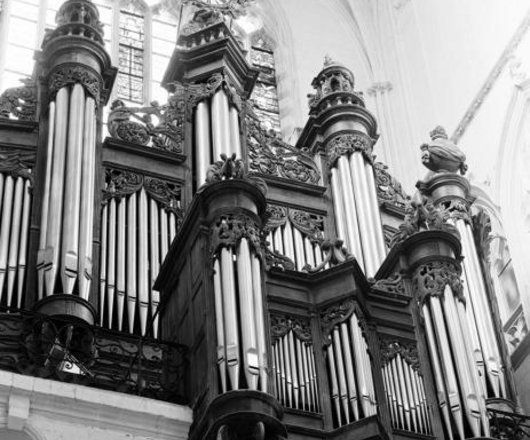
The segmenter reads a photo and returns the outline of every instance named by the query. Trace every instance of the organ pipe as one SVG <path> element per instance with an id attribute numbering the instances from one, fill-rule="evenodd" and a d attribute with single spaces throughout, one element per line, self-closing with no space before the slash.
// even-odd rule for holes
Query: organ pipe
<path id="1" fill-rule="evenodd" d="M 88 300 L 92 277 L 92 251 L 93 231 L 94 205 L 95 169 L 95 140 L 96 132 L 95 109 L 95 102 L 93 98 L 87 97 L 85 105 L 85 115 L 83 137 L 82 172 L 81 202 L 80 213 L 80 231 L 78 271 L 79 275 L 79 294 L 83 299 Z"/>
<path id="2" fill-rule="evenodd" d="M 37 260 L 38 282 L 38 297 L 40 301 L 44 296 L 44 271 L 46 242 L 47 236 L 48 223 L 49 207 L 51 194 L 50 192 L 52 176 L 52 168 L 54 153 L 54 141 L 55 119 L 55 103 L 53 100 L 49 105 L 49 122 L 48 127 L 47 150 L 45 176 L 42 204 L 41 221 L 40 227 L 39 248 Z"/>
<path id="3" fill-rule="evenodd" d="M 16 177 L 14 194 L 12 202 L 12 215 L 10 236 L 8 240 L 9 244 L 8 257 L 6 262 L 5 257 L 2 265 L 5 269 L 5 265 L 7 262 L 7 301 L 8 305 L 12 305 L 12 298 L 17 266 L 19 242 L 24 191 L 24 182 L 23 177 Z M 5 248 L 8 247 L 6 242 Z M 13 178 L 10 175 L 9 178 Z"/>
<path id="4" fill-rule="evenodd" d="M 122 258 L 117 258 L 116 253 L 116 232 L 117 228 L 116 213 L 116 199 L 112 198 L 109 200 L 108 241 L 108 255 L 107 268 L 108 272 L 107 277 L 107 316 L 109 327 L 112 327 L 115 294 L 116 272 L 116 262 Z M 118 326 L 121 331 L 121 316 L 118 314 Z"/>
<path id="5" fill-rule="evenodd" d="M 137 268 L 138 264 L 137 259 L 137 236 L 136 232 L 137 228 L 137 197 L 135 192 L 129 196 L 127 208 L 128 217 L 127 232 L 127 275 L 126 279 L 127 293 L 127 301 L 128 327 L 129 332 L 133 334 L 134 328 L 136 303 L 137 295 Z M 118 317 L 120 331 L 122 327 L 121 317 Z"/>
<path id="6" fill-rule="evenodd" d="M 209 102 L 205 100 L 198 103 L 195 114 L 195 123 L 194 127 L 195 131 L 196 147 L 195 158 L 196 156 L 196 166 L 195 170 L 197 178 L 197 188 L 205 182 L 207 170 L 212 161 L 210 150 L 210 110 Z"/>
<path id="7" fill-rule="evenodd" d="M 148 234 L 148 202 L 145 190 L 142 188 L 139 193 L 138 204 L 138 209 L 139 213 L 138 218 L 138 300 L 140 326 L 141 335 L 145 335 L 146 331 L 149 302 L 149 282 Z"/>
<path id="8" fill-rule="evenodd" d="M 85 93 L 82 84 L 75 84 L 70 95 L 70 108 L 68 124 L 68 134 L 66 152 L 65 185 L 62 227 L 61 270 L 61 278 L 65 294 L 72 294 L 78 275 L 79 243 L 79 226 L 81 198 L 82 172 L 82 149 L 84 130 L 83 131 Z"/>
<path id="9" fill-rule="evenodd" d="M 217 361 L 220 377 L 222 393 L 227 392 L 226 369 L 226 356 L 224 343 L 225 339 L 223 308 L 222 290 L 221 283 L 221 270 L 219 260 L 217 257 L 214 262 L 214 301 L 216 317 L 217 348 Z"/>
<path id="10" fill-rule="evenodd" d="M 45 246 L 42 250 L 42 258 L 41 269 L 44 273 L 44 284 L 43 291 L 45 295 L 50 295 L 54 293 L 55 282 L 59 263 L 59 257 L 60 235 L 62 224 L 63 201 L 66 154 L 66 146 L 68 125 L 69 93 L 68 87 L 63 87 L 57 93 L 56 97 L 54 138 L 53 153 L 53 157 L 47 159 L 52 162 L 51 182 L 49 193 L 48 216 L 46 224 L 46 239 Z"/>

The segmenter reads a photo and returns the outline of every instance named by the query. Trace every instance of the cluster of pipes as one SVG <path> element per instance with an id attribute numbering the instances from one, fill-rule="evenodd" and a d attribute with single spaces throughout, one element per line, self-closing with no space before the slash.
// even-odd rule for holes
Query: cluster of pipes
<path id="1" fill-rule="evenodd" d="M 221 154 L 225 154 L 229 158 L 234 152 L 237 158 L 241 158 L 242 154 L 241 149 L 239 114 L 238 110 L 234 105 L 230 104 L 226 91 L 221 87 L 215 92 L 211 98 L 200 101 L 196 106 L 194 118 L 195 148 L 195 164 L 196 184 L 197 188 L 204 184 L 209 166 L 220 158 Z"/>
<path id="2" fill-rule="evenodd" d="M 57 293 L 72 294 L 77 284 L 80 298 L 88 300 L 91 283 L 95 174 L 96 116 L 96 104 L 94 98 L 87 93 L 80 83 L 59 88 L 54 100 L 49 103 L 49 127 L 47 143 L 47 155 L 40 230 L 40 239 L 37 266 L 38 276 L 38 299 Z"/>
<path id="3" fill-rule="evenodd" d="M 101 232 L 101 252 L 99 304 L 100 325 L 134 333 L 136 320 L 138 316 L 140 333 L 144 335 L 151 333 L 155 339 L 158 335 L 158 320 L 156 310 L 159 303 L 159 292 L 152 288 L 169 247 L 177 232 L 177 218 L 174 212 L 168 211 L 142 188 L 136 192 L 119 198 L 111 197 L 102 209 Z M 125 302 L 126 308 L 127 327 L 125 329 Z"/>
<path id="4" fill-rule="evenodd" d="M 15 177 L 6 173 L 0 173 L 0 302 L 6 301 L 7 307 L 15 307 L 20 308 L 22 304 L 24 284 L 26 269 L 30 213 L 32 196 L 30 190 L 31 180 L 20 175 Z M 6 296 L 4 300 L 4 290 Z"/>
<path id="5" fill-rule="evenodd" d="M 327 366 L 330 379 L 334 418 L 337 426 L 341 426 L 373 415 L 377 413 L 377 406 L 373 381 L 371 363 L 368 352 L 368 347 L 360 326 L 358 318 L 355 312 L 347 320 L 334 326 L 331 332 L 331 343 L 326 347 Z"/>
<path id="6" fill-rule="evenodd" d="M 306 342 L 299 339 L 291 328 L 285 335 L 279 337 L 272 343 L 272 367 L 276 388 L 276 396 L 283 406 L 317 413 L 320 411 L 319 400 L 319 395 L 313 346 L 310 342 Z"/>
<path id="7" fill-rule="evenodd" d="M 313 267 L 320 265 L 325 257 L 319 243 L 312 243 L 308 235 L 300 231 L 293 225 L 288 217 L 287 217 L 284 225 L 279 226 L 268 233 L 267 238 L 271 250 L 287 257 L 294 262 L 296 270 L 301 271 L 307 264 Z"/>
<path id="8" fill-rule="evenodd" d="M 331 184 L 336 228 L 338 237 L 343 239 L 348 250 L 356 257 L 359 264 L 369 278 L 375 275 L 386 255 L 386 247 L 382 230 L 373 170 L 371 165 L 364 157 L 361 151 L 354 151 L 349 156 L 345 154 L 341 155 L 331 169 Z"/>
<path id="9" fill-rule="evenodd" d="M 429 413 L 423 379 L 414 367 L 404 359 L 399 352 L 382 367 L 382 374 L 385 391 L 390 409 L 390 412 L 393 428 L 400 429 L 428 435 L 431 433 L 431 426 Z"/>
<path id="10" fill-rule="evenodd" d="M 217 361 L 222 392 L 245 388 L 267 392 L 268 388 L 267 353 L 263 309 L 263 303 L 261 281 L 261 262 L 254 250 L 250 248 L 247 238 L 242 238 L 234 251 L 231 247 L 222 247 L 218 256 L 214 260 L 214 288 L 216 323 L 217 339 Z M 243 382 L 240 374 L 243 370 Z"/>
<path id="11" fill-rule="evenodd" d="M 422 305 L 422 312 L 424 316 L 428 343 L 440 409 L 444 423 L 450 439 L 457 438 L 464 440 L 470 431 L 474 437 L 487 436 L 489 432 L 489 423 L 486 405 L 486 398 L 507 398 L 506 384 L 500 352 L 493 325 L 491 312 L 486 294 L 486 289 L 470 225 L 462 219 L 455 219 L 454 223 L 459 232 L 462 245 L 463 290 L 465 301 L 454 293 L 448 284 L 442 297 L 432 296 Z"/>

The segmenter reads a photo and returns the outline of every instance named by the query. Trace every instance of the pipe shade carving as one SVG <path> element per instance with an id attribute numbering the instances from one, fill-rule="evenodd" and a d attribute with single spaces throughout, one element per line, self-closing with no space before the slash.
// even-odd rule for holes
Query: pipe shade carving
<path id="1" fill-rule="evenodd" d="M 16 119 L 24 121 L 36 121 L 37 97 L 37 88 L 33 79 L 22 79 L 23 86 L 9 88 L 2 92 L 0 96 L 0 118 L 7 118 Z"/>

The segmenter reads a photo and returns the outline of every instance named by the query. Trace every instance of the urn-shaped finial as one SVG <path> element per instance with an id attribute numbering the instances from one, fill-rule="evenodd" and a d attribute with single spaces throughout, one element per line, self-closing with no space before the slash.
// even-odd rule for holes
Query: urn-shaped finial
<path id="1" fill-rule="evenodd" d="M 462 175 L 467 171 L 466 156 L 458 147 L 455 143 L 448 139 L 445 128 L 438 126 L 430 132 L 431 142 L 423 144 L 420 148 L 422 152 L 422 164 L 435 173 L 442 172 L 448 172 L 455 173 L 459 171 Z"/>

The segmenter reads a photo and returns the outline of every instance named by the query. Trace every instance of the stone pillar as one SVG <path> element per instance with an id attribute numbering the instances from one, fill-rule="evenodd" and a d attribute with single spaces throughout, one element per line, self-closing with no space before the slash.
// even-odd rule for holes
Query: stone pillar
<path id="1" fill-rule="evenodd" d="M 45 99 L 41 104 L 41 113 L 48 114 L 47 139 L 41 143 L 40 159 L 42 173 L 38 178 L 41 196 L 36 208 L 40 215 L 37 266 L 37 283 L 38 301 L 35 307 L 38 312 L 52 315 L 73 316 L 90 324 L 94 323 L 95 313 L 89 302 L 93 275 L 93 247 L 95 226 L 99 212 L 95 209 L 96 189 L 96 164 L 100 162 L 98 144 L 99 122 L 101 118 L 101 107 L 106 103 L 116 72 L 111 66 L 110 59 L 104 48 L 102 28 L 97 9 L 89 0 L 69 0 L 60 7 L 56 17 L 57 28 L 49 33 L 44 40 L 40 67 L 47 89 L 43 94 Z"/>
<path id="2" fill-rule="evenodd" d="M 317 93 L 310 96 L 310 118 L 299 140 L 299 145 L 313 145 L 313 149 L 322 144 L 327 154 L 330 177 L 329 183 L 335 212 L 335 224 L 338 237 L 342 239 L 350 252 L 354 255 L 368 276 L 374 275 L 385 257 L 386 253 L 374 180 L 372 148 L 377 136 L 377 123 L 372 114 L 366 109 L 363 96 L 354 90 L 354 77 L 350 70 L 326 57 L 323 69 L 311 83 Z"/>

